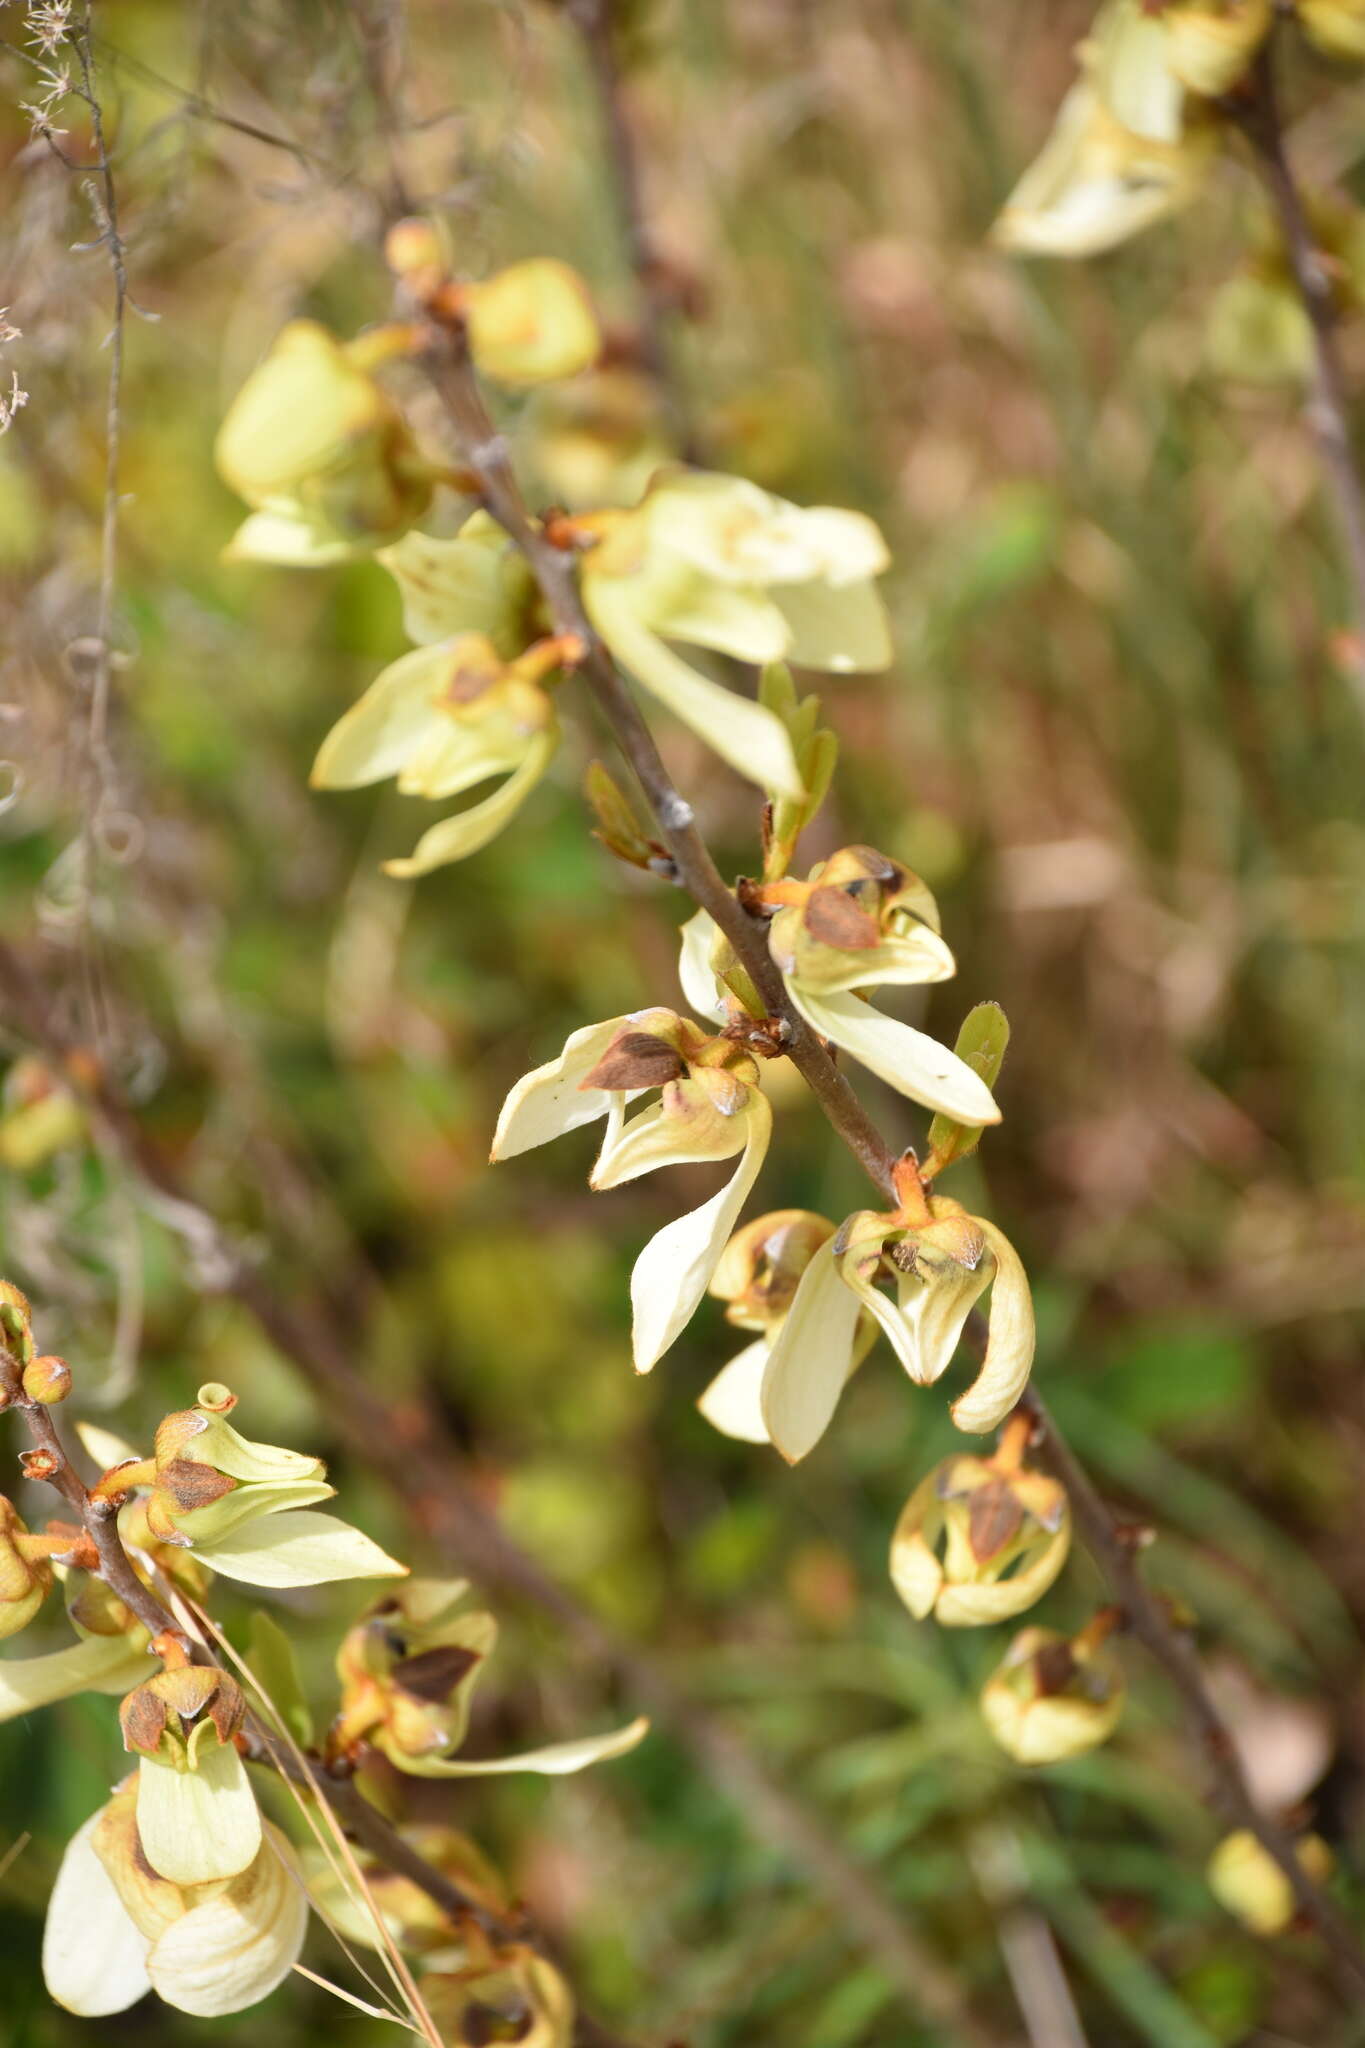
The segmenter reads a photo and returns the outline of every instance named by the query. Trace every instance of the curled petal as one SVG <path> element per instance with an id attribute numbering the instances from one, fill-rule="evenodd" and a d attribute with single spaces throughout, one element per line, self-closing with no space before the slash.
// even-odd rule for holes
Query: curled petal
<path id="1" fill-rule="evenodd" d="M 631 1277 L 634 1364 L 638 1373 L 650 1370 L 688 1323 L 700 1302 L 764 1161 L 771 1133 L 772 1111 L 767 1098 L 751 1089 L 746 1114 L 735 1119 L 744 1135 L 744 1150 L 737 1169 L 726 1186 L 698 1209 L 672 1221 L 655 1235 L 638 1256 Z"/>
<path id="2" fill-rule="evenodd" d="M 1028 1380 L 1035 1349 L 1035 1318 L 1027 1277 L 1017 1252 L 993 1223 L 977 1219 L 995 1258 L 986 1353 L 978 1379 L 952 1407 L 952 1419 L 961 1430 L 983 1434 L 995 1428 L 1015 1406 Z"/>
<path id="3" fill-rule="evenodd" d="M 291 1971 L 301 1951 L 308 1921 L 308 1900 L 285 1839 L 275 1828 L 268 1826 L 261 1849 L 251 1866 L 215 1895 L 201 1901 L 172 1923 L 152 1944 L 145 1963 L 153 1990 L 170 2006 L 196 2016 L 210 2018 L 241 2011 L 263 2000 Z"/>
<path id="4" fill-rule="evenodd" d="M 887 1016 L 851 993 L 815 994 L 793 982 L 787 982 L 790 999 L 813 1029 L 844 1049 L 887 1084 L 926 1107 L 973 1126 L 999 1123 L 1000 1112 L 983 1080 L 955 1054 L 928 1035 Z"/>
<path id="5" fill-rule="evenodd" d="M 790 1308 L 772 1344 L 761 1392 L 761 1411 L 768 1436 L 789 1464 L 804 1458 L 824 1434 L 854 1363 L 856 1335 L 861 1303 L 859 1294 L 845 1281 L 832 1237 L 815 1251 L 800 1280 Z"/>
<path id="6" fill-rule="evenodd" d="M 759 1091 L 736 1082 L 733 1109 L 722 1108 L 693 1081 L 683 1081 L 666 1089 L 664 1100 L 647 1107 L 605 1141 L 590 1180 L 594 1190 L 609 1190 L 661 1167 L 722 1161 L 741 1150 L 749 1138 L 747 1115 Z"/>
<path id="7" fill-rule="evenodd" d="M 766 1443 L 770 1440 L 761 1405 L 761 1388 L 771 1349 L 770 1339 L 761 1336 L 731 1358 L 705 1389 L 696 1404 L 702 1415 L 721 1433 L 736 1440 L 754 1443 Z"/>
<path id="8" fill-rule="evenodd" d="M 533 738 L 519 764 L 496 791 L 479 803 L 435 824 L 421 837 L 412 855 L 384 862 L 384 872 L 399 878 L 416 878 L 446 864 L 469 857 L 491 842 L 510 822 L 545 773 L 558 744 L 558 731 L 552 727 Z"/>
<path id="9" fill-rule="evenodd" d="M 704 743 L 745 777 L 776 794 L 800 799 L 804 787 L 784 724 L 766 708 L 710 680 L 679 657 L 647 626 L 639 621 L 626 595 L 613 586 L 613 579 L 598 576 L 584 578 L 584 603 L 603 638 L 637 681 L 702 738 Z M 770 659 L 784 653 L 784 643 L 771 649 Z"/>
<path id="10" fill-rule="evenodd" d="M 482 1760 L 415 1758 L 402 1766 L 410 1775 L 445 1778 L 502 1775 L 524 1772 L 552 1776 L 569 1774 L 632 1751 L 648 1733 L 650 1722 L 642 1716 L 627 1725 L 603 1735 L 570 1740 L 502 1758 Z"/>
<path id="11" fill-rule="evenodd" d="M 490 1155 L 494 1162 L 511 1158 L 607 1114 L 616 1098 L 607 1090 L 581 1088 L 581 1083 L 594 1068 L 628 1018 L 617 1017 L 579 1030 L 570 1035 L 560 1055 L 517 1081 L 502 1106 Z"/>
<path id="12" fill-rule="evenodd" d="M 679 982 L 688 1007 L 695 1015 L 724 1023 L 727 1013 L 711 963 L 712 949 L 719 934 L 717 925 L 706 910 L 700 908 L 680 929 Z"/>
<path id="13" fill-rule="evenodd" d="M 42 1967 L 47 1990 L 58 2005 L 81 2017 L 102 2017 L 126 2010 L 152 1988 L 146 1965 L 148 1943 L 131 1920 L 91 1841 L 102 1815 L 98 1812 L 85 1822 L 67 1846 L 50 1899 L 43 1940 Z"/>
<path id="14" fill-rule="evenodd" d="M 915 1383 L 927 1386 L 936 1382 L 953 1359 L 970 1311 L 991 1281 L 994 1267 L 989 1253 L 973 1268 L 946 1254 L 930 1256 L 920 1252 L 918 1273 L 900 1282 L 900 1315 L 905 1339 L 895 1347 Z"/>
<path id="15" fill-rule="evenodd" d="M 148 1863 L 161 1876 L 183 1887 L 236 1876 L 253 1861 L 261 1845 L 261 1816 L 243 1763 L 231 1742 L 201 1745 L 194 1769 L 181 1769 L 158 1757 L 143 1756 L 140 1762 L 137 1796 L 137 1828 Z"/>

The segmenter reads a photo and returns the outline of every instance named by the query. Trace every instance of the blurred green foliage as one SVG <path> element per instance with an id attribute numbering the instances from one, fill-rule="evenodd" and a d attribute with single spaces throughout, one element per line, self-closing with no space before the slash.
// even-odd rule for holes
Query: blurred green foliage
<path id="1" fill-rule="evenodd" d="M 916 865 L 939 894 L 960 974 L 905 1012 L 950 1042 L 971 1004 L 994 997 L 1012 1022 L 1001 1128 L 951 1190 L 1001 1220 L 1036 1276 L 1042 1386 L 1102 1484 L 1159 1533 L 1151 1574 L 1196 1611 L 1250 1751 L 1273 1769 L 1283 1699 L 1322 1742 L 1316 1825 L 1338 1848 L 1342 1897 L 1358 1904 L 1362 1812 L 1357 1505 L 1365 1478 L 1359 1351 L 1365 1292 L 1365 830 L 1346 606 L 1293 388 L 1222 382 L 1203 347 L 1213 287 L 1235 271 L 1255 202 L 1232 168 L 1198 215 L 1084 271 L 1019 267 L 984 243 L 992 212 L 1051 117 L 1087 7 L 957 0 L 766 0 L 735 10 L 708 0 L 633 17 L 628 84 L 657 241 L 692 313 L 672 325 L 680 387 L 705 454 L 791 496 L 870 510 L 893 542 L 897 670 L 824 690 L 844 758 L 807 855 L 864 840 Z M 598 847 L 577 784 L 603 743 L 587 712 L 512 834 L 411 891 L 377 873 L 429 814 L 386 793 L 312 796 L 306 774 L 320 736 L 402 642 L 393 587 L 370 565 L 307 576 L 222 564 L 238 510 L 210 468 L 222 407 L 285 317 L 307 311 L 351 332 L 385 310 L 360 181 L 381 175 L 353 16 L 343 7 L 260 0 L 229 10 L 112 0 L 95 17 L 136 304 L 128 326 L 117 618 L 117 823 L 98 918 L 115 989 L 102 1052 L 197 1195 L 303 1282 L 318 1275 L 355 1303 L 354 1355 L 393 1397 L 431 1387 L 509 1529 L 575 1591 L 726 1713 L 866 1859 L 1011 2040 L 1018 2029 L 981 1845 L 1006 1837 L 1019 1896 L 1053 1929 L 1094 2048 L 1337 2040 L 1319 1953 L 1305 1934 L 1260 1951 L 1213 1903 L 1200 1874 L 1217 1837 L 1165 1690 L 1129 1651 L 1130 1713 L 1108 1750 L 1031 1778 L 993 1751 L 971 1702 L 1003 1639 L 915 1626 L 886 1583 L 885 1544 L 911 1483 L 954 1446 L 944 1400 L 910 1390 L 883 1346 L 859 1373 L 826 1441 L 800 1470 L 712 1434 L 693 1408 L 730 1339 L 710 1307 L 648 1380 L 629 1372 L 626 1278 L 633 1254 L 700 1175 L 589 1195 L 587 1135 L 489 1173 L 486 1142 L 505 1087 L 582 1023 L 676 995 L 674 934 L 687 906 Z M 424 1790 L 421 1811 L 457 1816 L 573 1945 L 584 1985 L 646 2041 L 944 2048 L 663 1735 L 588 1781 Z M 85 679 L 69 648 L 94 621 L 109 284 L 80 184 L 9 109 L 0 119 L 24 414 L 0 447 L 0 583 L 9 620 L 2 747 L 24 779 L 0 826 L 0 916 L 69 941 Z M 87 1413 L 137 1439 L 209 1377 L 233 1385 L 249 1433 L 333 1455 L 345 1513 L 422 1564 L 421 1541 L 247 1317 L 200 1285 L 175 1233 L 85 1144 L 0 1176 L 4 1270 L 34 1292 L 44 1344 L 75 1363 Z M 582 50 L 555 8 L 408 8 L 415 159 L 469 268 L 549 252 L 578 264 L 618 327 L 636 313 Z M 61 1845 L 122 1768 L 107 1703 L 84 1699 L 0 1733 L 0 1846 L 32 1834 L 0 1882 L 5 2048 L 71 2048 L 91 2031 L 48 2006 L 36 1968 L 42 1907 Z M 546 1624 L 513 1614 L 478 1739 L 553 1737 L 608 1703 Z M 864 1191 L 813 1109 L 784 1109 L 759 1200 L 843 1215 Z M 390 2032 L 300 1981 L 212 2038 L 368 2048 Z M 668 754 L 728 872 L 758 868 L 753 795 L 672 728 Z M 1364 196 L 1356 86 L 1312 77 L 1306 169 Z M 329 1647 L 359 1601 L 316 1593 L 278 1604 L 320 1715 L 331 1711 Z M 153 2005 L 100 2025 L 100 2039 L 185 2047 L 211 2030 Z M 1076 1627 L 1100 1591 L 1078 1556 L 1038 1617 Z M 922 1136 L 903 1101 L 868 1091 L 895 1143 Z M 507 408 L 535 492 L 535 407 Z M 250 1603 L 226 1590 L 225 1617 L 245 1647 Z M 15 83 L 22 20 L 0 15 Z M 319 1935 L 314 1966 L 346 1967 Z"/>

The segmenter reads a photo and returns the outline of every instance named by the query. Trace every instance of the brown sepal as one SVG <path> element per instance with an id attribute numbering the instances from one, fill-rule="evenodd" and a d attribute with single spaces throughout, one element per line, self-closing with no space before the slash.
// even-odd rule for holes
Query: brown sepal
<path id="1" fill-rule="evenodd" d="M 971 1493 L 969 1505 L 969 1540 L 974 1556 L 983 1563 L 997 1555 L 1018 1533 L 1024 1518 L 1024 1511 L 1008 1481 L 997 1477 L 988 1480 Z"/>
<path id="2" fill-rule="evenodd" d="M 880 942 L 880 929 L 875 919 L 841 888 L 820 886 L 814 889 L 806 902 L 803 921 L 807 931 L 818 941 L 841 950 L 873 950 Z"/>
<path id="3" fill-rule="evenodd" d="M 686 1074 L 686 1064 L 674 1046 L 651 1033 L 627 1030 L 618 1034 L 596 1066 L 579 1084 L 580 1090 L 620 1091 L 660 1087 Z"/>
<path id="4" fill-rule="evenodd" d="M 401 1662 L 393 1669 L 392 1682 L 406 1694 L 424 1703 L 440 1704 L 448 1700 L 462 1679 L 483 1660 L 481 1653 L 455 1644 L 420 1653 Z"/>

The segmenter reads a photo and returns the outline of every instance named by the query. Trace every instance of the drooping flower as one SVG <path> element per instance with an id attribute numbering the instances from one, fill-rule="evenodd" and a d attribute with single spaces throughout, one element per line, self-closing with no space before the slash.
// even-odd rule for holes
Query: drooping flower
<path id="1" fill-rule="evenodd" d="M 167 1415 L 157 1429 L 152 1458 L 117 1463 L 102 1477 L 95 1492 L 114 1498 L 138 1488 L 150 1488 L 145 1500 L 123 1509 L 133 1541 L 142 1527 L 159 1543 L 190 1548 L 197 1560 L 219 1574 L 253 1585 L 284 1588 L 357 1578 L 402 1576 L 406 1568 L 386 1555 L 371 1539 L 333 1516 L 302 1511 L 334 1494 L 321 1459 L 246 1439 L 224 1418 L 236 1404 L 235 1394 L 216 1382 L 200 1388 L 195 1408 Z"/>
<path id="2" fill-rule="evenodd" d="M 468 1589 L 464 1581 L 412 1580 L 385 1600 L 347 1634 L 338 1653 L 337 1668 L 342 1686 L 341 1710 L 331 1732 L 330 1745 L 337 1753 L 352 1754 L 364 1743 L 378 1750 L 403 1773 L 420 1777 L 465 1777 L 525 1772 L 561 1776 L 636 1748 L 649 1728 L 644 1718 L 600 1736 L 576 1739 L 497 1759 L 469 1760 L 456 1756 L 467 1730 L 471 1696 L 498 1638 L 495 1617 L 481 1610 L 455 1612 Z"/>
<path id="3" fill-rule="evenodd" d="M 786 877 L 747 891 L 749 905 L 772 912 L 768 947 L 784 978 L 790 1001 L 816 1032 L 842 1048 L 898 1092 L 942 1114 L 979 1127 L 999 1121 L 1000 1113 L 982 1074 L 932 1037 L 880 1012 L 863 998 L 868 989 L 882 985 L 922 985 L 947 979 L 956 972 L 954 958 L 940 935 L 938 910 L 931 892 L 917 876 L 871 847 L 845 847 L 814 869 L 804 882 Z M 709 933 L 713 967 L 726 972 L 727 950 L 713 923 L 693 920 L 688 927 L 694 951 Z"/>
<path id="4" fill-rule="evenodd" d="M 1192 116 L 1185 89 L 1172 66 L 1170 40 L 1161 15 L 1138 0 L 1107 0 L 1079 51 L 1080 77 L 1065 97 L 1043 149 L 1016 186 L 994 227 L 995 239 L 1005 247 L 1033 255 L 1084 257 L 1105 251 L 1185 206 L 1198 192 L 1213 148 L 1213 133 Z"/>
<path id="5" fill-rule="evenodd" d="M 971 1310 L 988 1287 L 992 1289 L 985 1356 L 977 1379 L 952 1407 L 953 1420 L 963 1430 L 984 1434 L 1008 1416 L 1026 1385 L 1034 1351 L 1034 1319 L 1027 1279 L 1014 1248 L 992 1222 L 968 1215 L 955 1200 L 926 1194 L 911 1154 L 895 1169 L 900 1205 L 890 1213 L 858 1212 L 814 1254 L 802 1275 L 785 1320 L 772 1343 L 759 1394 L 768 1437 L 791 1463 L 800 1460 L 817 1444 L 832 1418 L 849 1373 L 860 1310 L 886 1334 L 911 1379 L 922 1386 L 935 1384 L 952 1360 Z M 879 1283 L 892 1282 L 894 1298 Z"/>
<path id="6" fill-rule="evenodd" d="M 545 772 L 560 740 L 557 716 L 544 682 L 578 651 L 555 638 L 537 637 L 536 604 L 530 572 L 502 529 L 480 511 L 449 541 L 414 532 L 379 557 L 395 576 L 403 598 L 405 626 L 417 649 L 387 667 L 323 740 L 311 774 L 314 787 L 337 789 L 363 786 L 393 776 L 400 792 L 436 801 L 459 795 L 496 776 L 503 778 L 495 791 L 473 806 L 443 819 L 424 833 L 411 857 L 385 862 L 386 872 L 411 878 L 482 849 L 509 823 Z"/>
<path id="7" fill-rule="evenodd" d="M 215 451 L 221 476 L 254 510 L 230 544 L 232 556 L 308 568 L 343 561 L 398 537 L 428 508 L 435 474 L 416 449 L 401 413 L 369 372 L 373 346 L 366 338 L 344 345 L 315 321 L 289 322 L 235 398 L 220 428 Z"/>
<path id="8" fill-rule="evenodd" d="M 565 524 L 586 550 L 580 567 L 584 609 L 610 649 L 637 680 L 735 769 L 777 796 L 800 797 L 803 787 L 787 731 L 774 712 L 719 685 L 672 651 L 675 641 L 758 663 L 787 659 L 801 666 L 841 673 L 877 671 L 890 665 L 891 649 L 886 617 L 874 580 L 888 565 L 887 547 L 873 521 L 858 513 L 822 507 L 803 510 L 739 479 L 713 473 L 667 470 L 658 474 L 638 507 L 586 514 Z"/>
<path id="9" fill-rule="evenodd" d="M 673 1343 L 698 1307 L 765 1157 L 772 1126 L 772 1109 L 759 1084 L 755 1057 L 725 1036 L 713 1037 L 670 1010 L 655 1007 L 573 1032 L 557 1058 L 522 1078 L 503 1103 L 490 1155 L 495 1162 L 510 1158 L 585 1124 L 605 1117 L 608 1126 L 589 1184 L 596 1190 L 614 1188 L 660 1167 L 740 1158 L 729 1183 L 698 1208 L 664 1226 L 641 1251 L 631 1274 L 635 1370 L 647 1372 Z M 627 1103 L 657 1088 L 661 1098 L 626 1121 Z"/>
<path id="10" fill-rule="evenodd" d="M 235 1877 L 255 1860 L 261 1841 L 261 1818 L 245 1767 L 234 1741 L 245 1720 L 245 1698 L 235 1680 L 215 1667 L 191 1665 L 165 1646 L 166 1668 L 140 1683 L 121 1703 L 119 1716 L 125 1749 L 140 1757 L 136 1802 L 137 1831 L 146 1859 L 156 1873 L 178 1885 L 194 1885 Z"/>
<path id="11" fill-rule="evenodd" d="M 1238 1829 L 1221 1841 L 1210 1860 L 1206 1872 L 1209 1886 L 1221 1905 L 1258 1936 L 1271 1938 L 1291 1926 L 1299 1907 L 1289 1877 L 1250 1829 Z M 1298 1839 L 1295 1854 L 1307 1877 L 1320 1885 L 1331 1875 L 1334 1861 L 1330 1848 L 1318 1835 L 1309 1833 Z"/>
<path id="12" fill-rule="evenodd" d="M 151 1990 L 175 2009 L 209 2018 L 244 2010 L 262 2000 L 291 1970 L 301 1950 L 308 1918 L 308 1901 L 285 1839 L 268 1821 L 253 1861 L 230 1879 L 180 1885 L 158 1874 L 142 1852 L 131 1780 L 80 1829 L 67 1848 L 50 1900 L 43 1945 L 43 1975 L 56 2003 L 82 2017 L 99 2018 L 123 2011 Z"/>
<path id="13" fill-rule="evenodd" d="M 901 1514 L 893 1536 L 890 1561 L 892 1583 L 916 1619 L 932 1617 L 943 1626 L 978 1626 L 1008 1618 L 1029 1608 L 1057 1578 L 1069 1550 L 1071 1530 L 1069 1503 L 1060 1483 L 1022 1463 L 1029 1430 L 1026 1418 L 1012 1423 L 993 1458 L 958 1457 L 942 1462 L 916 1487 Z"/>
<path id="14" fill-rule="evenodd" d="M 1114 1623 L 1109 1610 L 1072 1639 L 1052 1630 L 1032 1626 L 1018 1633 L 979 1697 L 983 1716 L 994 1739 L 1016 1762 L 1041 1766 L 1084 1754 L 1105 1742 L 1121 1718 L 1126 1693 L 1122 1669 L 1105 1642 Z"/>
<path id="15" fill-rule="evenodd" d="M 697 1402 L 701 1413 L 722 1433 L 747 1442 L 764 1443 L 770 1441 L 762 1407 L 762 1387 L 775 1340 L 792 1307 L 799 1283 L 811 1262 L 835 1235 L 835 1225 L 809 1211 L 785 1210 L 762 1215 L 740 1229 L 726 1247 L 710 1283 L 709 1293 L 727 1303 L 726 1317 L 733 1325 L 760 1333 L 725 1365 Z M 851 1311 L 856 1331 L 847 1346 L 847 1370 L 854 1370 L 875 1339 L 876 1327 L 866 1316 L 859 1321 L 856 1303 Z"/>

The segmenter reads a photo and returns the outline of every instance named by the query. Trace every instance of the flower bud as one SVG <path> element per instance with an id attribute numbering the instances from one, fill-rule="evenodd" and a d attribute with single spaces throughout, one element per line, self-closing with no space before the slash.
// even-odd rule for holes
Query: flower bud
<path id="1" fill-rule="evenodd" d="M 410 216 L 392 224 L 384 239 L 384 259 L 394 276 L 420 290 L 438 282 L 445 268 L 445 254 L 442 237 L 435 223 L 422 217 Z"/>
<path id="2" fill-rule="evenodd" d="M 1058 1482 L 1013 1460 L 1013 1445 L 1004 1445 L 994 1458 L 953 1458 L 937 1466 L 912 1494 L 898 1521 L 891 1548 L 891 1578 L 899 1595 L 918 1620 L 931 1615 L 943 1626 L 976 1626 L 1008 1618 L 1029 1608 L 1057 1578 L 1069 1550 L 1071 1527 L 1068 1497 Z"/>
<path id="3" fill-rule="evenodd" d="M 1041 1765 L 1083 1754 L 1105 1742 L 1120 1718 L 1124 1700 L 1124 1678 L 1116 1660 L 1085 1632 L 1071 1641 L 1056 1631 L 1031 1626 L 1018 1634 L 979 1696 L 987 1726 L 999 1745 L 1020 1764 Z"/>
<path id="4" fill-rule="evenodd" d="M 52 1569 L 45 1558 L 25 1556 L 15 1539 L 28 1533 L 25 1525 L 8 1499 L 0 1495 L 0 1640 L 18 1633 L 38 1611 L 52 1584 Z"/>
<path id="5" fill-rule="evenodd" d="M 24 1365 L 33 1358 L 36 1350 L 31 1332 L 31 1309 L 26 1296 L 12 1283 L 0 1281 L 0 1340 Z"/>
<path id="6" fill-rule="evenodd" d="M 1245 74 L 1273 23 L 1273 0 L 1176 0 L 1176 4 L 1166 6 L 1159 17 L 1167 37 L 1166 62 L 1171 72 L 1190 91 L 1202 97 L 1216 98 L 1230 91 Z"/>
<path id="7" fill-rule="evenodd" d="M 45 1354 L 30 1361 L 23 1371 L 23 1390 L 30 1399 L 46 1405 L 53 1405 L 65 1400 L 71 1391 L 72 1381 L 71 1369 L 65 1360 L 55 1355 Z"/>
<path id="8" fill-rule="evenodd" d="M 1272 1936 L 1284 1931 L 1296 1916 L 1297 1902 L 1288 1876 L 1250 1830 L 1241 1828 L 1222 1840 L 1209 1862 L 1206 1875 L 1211 1890 L 1225 1909 L 1260 1937 Z M 1326 1843 L 1315 1834 L 1307 1834 L 1296 1845 L 1296 1856 L 1305 1873 L 1315 1882 L 1323 1882 L 1331 1873 L 1334 1859 Z"/>
<path id="9" fill-rule="evenodd" d="M 584 283 L 570 266 L 554 259 L 534 259 L 513 265 L 484 282 L 467 286 L 463 296 L 470 350 L 480 372 L 499 382 L 515 385 L 534 385 L 569 377 L 591 366 L 601 351 L 601 333 Z"/>

